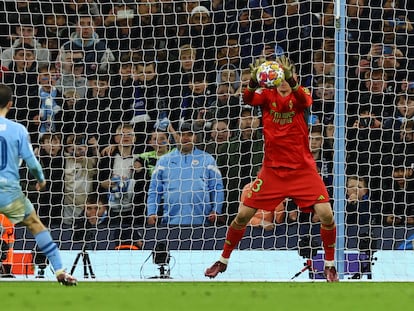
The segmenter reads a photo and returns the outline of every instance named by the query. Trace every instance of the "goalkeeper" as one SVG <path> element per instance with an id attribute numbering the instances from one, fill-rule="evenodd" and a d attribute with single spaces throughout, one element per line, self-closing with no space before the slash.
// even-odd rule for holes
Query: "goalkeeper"
<path id="1" fill-rule="evenodd" d="M 316 165 L 309 148 L 308 128 L 304 116 L 304 111 L 313 104 L 309 90 L 298 84 L 293 65 L 288 58 L 282 56 L 276 60 L 283 67 L 285 78 L 276 89 L 259 88 L 256 76 L 258 68 L 263 61 L 257 60 L 255 64 L 250 66 L 251 76 L 248 87 L 243 94 L 244 103 L 254 106 L 260 106 L 263 114 L 262 118 L 265 143 L 265 153 L 262 168 L 241 205 L 237 215 L 228 228 L 223 250 L 220 259 L 205 271 L 205 276 L 213 278 L 226 270 L 231 253 L 242 238 L 249 220 L 255 215 L 257 209 L 272 210 L 287 197 L 292 198 L 302 212 L 314 212 L 319 216 L 321 223 L 320 233 L 325 253 L 325 264 L 324 273 L 328 282 L 338 282 L 334 259 L 336 235 L 336 228 L 327 190 L 316 169 Z"/>
<path id="2" fill-rule="evenodd" d="M 63 267 L 59 249 L 53 241 L 49 232 L 41 222 L 31 202 L 26 198 L 21 189 L 19 177 L 19 169 L 20 161 L 24 160 L 30 171 L 37 180 L 36 189 L 39 191 L 45 188 L 46 182 L 40 163 L 36 159 L 31 145 L 28 138 L 28 132 L 23 126 L 5 118 L 13 103 L 12 89 L 4 84 L 0 84 L 0 147 L 2 154 L 0 165 L 0 213 L 6 215 L 12 224 L 21 223 L 34 235 L 36 242 L 40 249 L 49 259 L 54 269 L 58 282 L 67 286 L 77 285 L 77 280 L 65 271 Z"/>

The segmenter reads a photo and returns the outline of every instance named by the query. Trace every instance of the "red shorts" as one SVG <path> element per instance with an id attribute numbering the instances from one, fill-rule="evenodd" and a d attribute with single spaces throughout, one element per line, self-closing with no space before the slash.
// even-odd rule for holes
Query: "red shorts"
<path id="1" fill-rule="evenodd" d="M 325 184 L 315 168 L 295 169 L 277 168 L 263 167 L 258 174 L 257 178 L 253 183 L 245 198 L 243 203 L 247 206 L 258 209 L 272 211 L 286 198 L 291 198 L 302 212 L 313 212 L 313 205 L 317 203 L 329 202 L 330 200 Z"/>

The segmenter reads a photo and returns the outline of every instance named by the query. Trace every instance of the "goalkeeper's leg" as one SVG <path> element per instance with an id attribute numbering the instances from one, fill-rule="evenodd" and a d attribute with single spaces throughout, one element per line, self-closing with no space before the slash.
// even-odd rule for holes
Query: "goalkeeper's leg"
<path id="1" fill-rule="evenodd" d="M 250 219 L 253 217 L 257 210 L 253 208 L 248 207 L 241 203 L 239 209 L 239 211 L 236 217 L 232 222 L 229 227 L 226 235 L 226 239 L 223 248 L 222 254 L 219 260 L 217 261 L 210 267 L 205 271 L 205 276 L 212 278 L 216 277 L 218 273 L 224 272 L 226 270 L 229 259 L 231 254 L 234 249 L 238 244 L 242 238 L 246 229 L 246 226 Z"/>
<path id="2" fill-rule="evenodd" d="M 319 203 L 314 206 L 315 211 L 320 218 L 321 222 L 321 226 L 320 230 L 321 238 L 325 254 L 325 264 L 324 273 L 326 278 L 328 282 L 338 282 L 338 277 L 337 272 L 335 266 L 335 254 L 336 232 L 336 227 L 330 203 L 327 202 L 323 203 Z"/>

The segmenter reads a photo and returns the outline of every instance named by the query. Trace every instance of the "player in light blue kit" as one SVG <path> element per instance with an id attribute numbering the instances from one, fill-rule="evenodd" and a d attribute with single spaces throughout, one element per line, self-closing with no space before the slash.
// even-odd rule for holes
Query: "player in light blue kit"
<path id="1" fill-rule="evenodd" d="M 63 268 L 59 250 L 46 227 L 42 223 L 37 215 L 31 202 L 25 197 L 20 186 L 19 167 L 21 160 L 25 161 L 31 172 L 37 180 L 36 189 L 39 191 L 45 187 L 46 183 L 41 166 L 34 155 L 27 130 L 21 125 L 15 122 L 9 120 L 5 117 L 12 105 L 12 90 L 4 84 L 0 84 L 0 213 L 6 215 L 13 224 L 21 223 L 27 227 L 29 231 L 33 234 L 40 250 L 47 256 L 55 272 L 58 282 L 64 285 L 69 286 L 77 285 L 77 280 L 69 274 Z"/>

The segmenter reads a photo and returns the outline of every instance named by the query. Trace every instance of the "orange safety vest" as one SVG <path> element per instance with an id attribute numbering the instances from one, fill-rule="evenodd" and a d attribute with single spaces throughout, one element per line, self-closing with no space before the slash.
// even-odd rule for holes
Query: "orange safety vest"
<path id="1" fill-rule="evenodd" d="M 3 262 L 3 264 L 7 264 L 12 265 L 13 261 L 13 246 L 15 241 L 14 228 L 14 224 L 10 222 L 10 221 L 7 217 L 2 214 L 0 214 L 0 226 L 2 229 L 3 235 L 2 233 L 1 239 L 2 239 L 4 243 L 8 244 L 9 248 L 8 252 L 7 257 Z"/>

